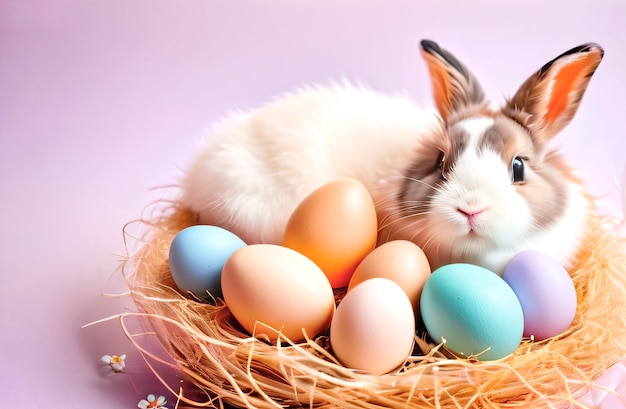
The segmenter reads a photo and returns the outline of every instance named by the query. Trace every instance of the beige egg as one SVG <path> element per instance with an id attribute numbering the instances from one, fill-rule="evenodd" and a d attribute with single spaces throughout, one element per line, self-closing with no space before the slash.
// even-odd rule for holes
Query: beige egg
<path id="1" fill-rule="evenodd" d="M 386 278 L 395 282 L 404 290 L 411 302 L 415 313 L 419 318 L 420 312 L 419 308 L 421 291 L 431 274 L 431 268 L 425 254 L 420 247 L 410 241 L 402 240 L 396 240 L 382 244 L 365 257 L 355 271 L 348 285 L 348 291 L 352 290 L 355 286 L 371 278 Z"/>
<path id="2" fill-rule="evenodd" d="M 221 282 L 224 300 L 235 319 L 251 334 L 260 338 L 267 338 L 272 342 L 276 342 L 280 333 L 294 342 L 304 341 L 305 335 L 311 338 L 328 329 L 335 310 L 334 292 L 324 274 L 318 266 L 305 256 L 293 250 L 281 246 L 266 244 L 258 244 L 241 248 L 232 254 L 223 266 Z"/>
<path id="3" fill-rule="evenodd" d="M 393 281 L 382 278 L 374 278 L 361 283 L 346 294 L 339 305 L 331 323 L 330 342 L 335 357 L 345 366 L 350 368 L 364 370 L 376 375 L 388 373 L 397 369 L 403 364 L 412 351 L 415 332 L 415 319 L 410 301 L 402 289 Z"/>
<path id="4" fill-rule="evenodd" d="M 333 288 L 339 288 L 347 286 L 354 271 L 363 258 L 375 248 L 377 237 L 377 218 L 374 203 L 367 189 L 357 180 L 349 178 L 342 178 L 328 183 L 317 189 L 304 199 L 291 215 L 284 234 L 283 245 L 304 254 L 317 264 L 327 276 Z"/>

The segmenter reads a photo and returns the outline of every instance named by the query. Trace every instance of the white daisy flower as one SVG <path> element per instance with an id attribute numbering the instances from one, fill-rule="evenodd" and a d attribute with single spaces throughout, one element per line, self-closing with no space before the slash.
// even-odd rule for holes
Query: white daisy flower
<path id="1" fill-rule="evenodd" d="M 116 373 L 123 371 L 125 367 L 125 360 L 126 356 L 127 355 L 123 354 L 119 356 L 115 355 L 111 356 L 109 355 L 105 355 L 101 357 L 101 361 L 109 365 L 110 365 L 111 369 Z"/>
<path id="2" fill-rule="evenodd" d="M 143 409 L 168 409 L 165 405 L 167 402 L 164 396 L 159 396 L 158 398 L 153 394 L 148 394 L 147 399 L 143 399 L 137 404 L 138 408 Z"/>

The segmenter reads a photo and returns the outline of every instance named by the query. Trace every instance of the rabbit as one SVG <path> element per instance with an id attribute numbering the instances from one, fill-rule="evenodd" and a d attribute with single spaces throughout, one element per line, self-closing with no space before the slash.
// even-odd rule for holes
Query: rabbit
<path id="1" fill-rule="evenodd" d="M 462 262 L 484 266 L 501 276 L 508 261 L 519 252 L 530 249 L 544 251 L 568 269 L 580 245 L 592 204 L 580 178 L 557 151 L 549 148 L 549 142 L 570 122 L 576 112 L 590 80 L 603 57 L 605 51 L 594 42 L 575 47 L 548 62 L 523 83 L 516 93 L 500 109 L 490 109 L 482 88 L 463 63 L 432 40 L 422 40 L 421 53 L 428 67 L 436 109 L 426 108 L 401 95 L 388 96 L 348 83 L 303 88 L 248 113 L 233 113 L 214 128 L 182 180 L 182 204 L 198 215 L 199 223 L 218 225 L 235 233 L 248 243 L 280 243 L 290 214 L 305 197 L 321 185 L 343 176 L 357 179 L 369 190 L 375 203 L 379 224 L 378 244 L 397 239 L 411 240 L 423 249 L 433 270 L 443 265 Z"/>

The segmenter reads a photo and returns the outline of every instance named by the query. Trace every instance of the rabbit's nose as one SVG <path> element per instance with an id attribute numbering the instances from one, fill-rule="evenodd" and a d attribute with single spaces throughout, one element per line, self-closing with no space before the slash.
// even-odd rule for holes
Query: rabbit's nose
<path id="1" fill-rule="evenodd" d="M 476 219 L 479 214 L 483 213 L 486 209 L 475 210 L 473 209 L 468 209 L 459 207 L 455 210 L 467 218 L 467 222 L 470 228 L 470 229 L 474 230 L 476 228 L 477 224 L 477 223 Z"/>
<path id="2" fill-rule="evenodd" d="M 474 218 L 481 213 L 485 211 L 485 209 L 477 210 L 469 210 L 462 208 L 457 208 L 457 211 L 468 218 L 468 219 L 472 219 Z"/>

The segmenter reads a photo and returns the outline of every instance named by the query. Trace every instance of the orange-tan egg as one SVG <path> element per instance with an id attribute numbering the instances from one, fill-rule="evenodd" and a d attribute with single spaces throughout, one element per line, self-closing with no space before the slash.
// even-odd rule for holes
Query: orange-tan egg
<path id="1" fill-rule="evenodd" d="M 431 273 L 431 268 L 427 258 L 422 249 L 412 242 L 404 240 L 396 240 L 382 244 L 364 258 L 355 271 L 348 285 L 348 292 L 360 283 L 372 278 L 386 278 L 395 282 L 404 290 L 412 304 L 415 314 L 419 317 L 420 296 L 423 288 Z"/>
<path id="2" fill-rule="evenodd" d="M 315 262 L 323 271 L 334 289 L 347 286 L 354 271 L 363 258 L 375 248 L 377 236 L 377 219 L 374 203 L 367 189 L 357 180 L 349 178 L 341 178 L 323 185 L 304 199 L 295 210 L 289 220 L 284 234 L 283 245 L 303 254 Z"/>

